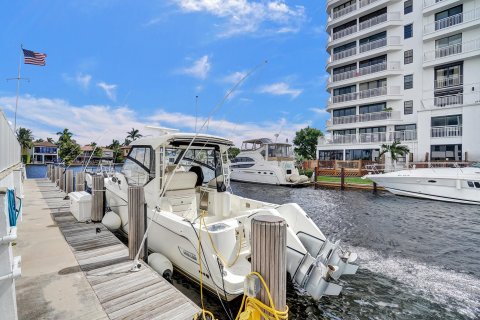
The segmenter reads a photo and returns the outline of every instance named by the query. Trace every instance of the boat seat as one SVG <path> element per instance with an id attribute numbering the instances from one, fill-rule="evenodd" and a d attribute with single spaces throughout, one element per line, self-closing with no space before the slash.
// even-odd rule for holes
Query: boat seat
<path id="1" fill-rule="evenodd" d="M 195 187 L 197 180 L 197 175 L 193 172 L 182 172 L 176 171 L 166 190 L 164 199 L 161 202 L 161 210 L 169 211 L 189 220 L 194 220 L 197 216 L 196 193 Z M 171 176 L 169 173 L 165 181 L 169 181 Z"/>

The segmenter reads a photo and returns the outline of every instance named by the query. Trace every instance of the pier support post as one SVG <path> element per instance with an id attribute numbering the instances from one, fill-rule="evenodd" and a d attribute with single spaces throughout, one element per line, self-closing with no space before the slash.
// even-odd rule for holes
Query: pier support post
<path id="1" fill-rule="evenodd" d="M 314 189 L 317 189 L 317 171 L 318 167 L 315 167 L 313 173 Z"/>
<path id="2" fill-rule="evenodd" d="M 346 168 L 342 167 L 340 173 L 340 177 L 341 179 L 340 184 L 340 188 L 341 190 L 345 190 L 345 169 Z"/>
<path id="3" fill-rule="evenodd" d="M 74 187 L 73 182 L 74 184 L 73 177 L 73 171 L 71 170 L 67 170 L 66 173 L 66 191 L 67 195 L 70 193 L 74 191 Z"/>
<path id="4" fill-rule="evenodd" d="M 377 193 L 377 183 L 375 182 L 373 182 L 373 193 Z"/>
<path id="5" fill-rule="evenodd" d="M 144 188 L 140 186 L 129 186 L 128 189 L 128 237 L 129 259 L 134 259 L 136 256 L 145 232 L 146 228 L 146 213 L 144 193 Z M 138 258 L 144 258 L 146 250 L 142 250 Z M 147 245 L 145 242 L 145 249 L 147 249 Z"/>
<path id="6" fill-rule="evenodd" d="M 85 172 L 79 172 L 76 174 L 75 181 L 75 191 L 85 191 Z"/>
<path id="7" fill-rule="evenodd" d="M 60 168 L 59 166 L 55 166 L 54 171 L 54 181 L 53 181 L 56 185 L 57 187 L 58 185 L 58 184 Z"/>
<path id="8" fill-rule="evenodd" d="M 49 164 L 47 164 L 46 168 L 47 166 L 47 178 L 50 179 L 51 175 L 51 165 Z"/>
<path id="9" fill-rule="evenodd" d="M 286 283 L 287 279 L 286 262 L 286 221 L 280 217 L 268 215 L 260 215 L 253 218 L 251 223 L 252 247 L 251 270 L 260 273 L 266 282 L 271 294 L 276 310 L 282 311 L 286 309 Z M 269 301 L 267 293 L 262 286 L 258 299 L 269 306 Z"/>
<path id="10" fill-rule="evenodd" d="M 59 189 L 62 191 L 65 191 L 65 169 L 62 167 L 60 167 L 59 185 Z"/>
<path id="11" fill-rule="evenodd" d="M 104 177 L 96 175 L 92 177 L 92 205 L 91 220 L 95 222 L 99 222 L 102 220 L 104 213 Z"/>

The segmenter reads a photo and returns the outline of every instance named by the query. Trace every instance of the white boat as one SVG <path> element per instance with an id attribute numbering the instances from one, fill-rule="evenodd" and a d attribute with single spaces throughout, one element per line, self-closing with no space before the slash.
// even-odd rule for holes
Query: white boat
<path id="1" fill-rule="evenodd" d="M 358 266 L 352 263 L 356 260 L 356 254 L 342 250 L 338 241 L 333 243 L 328 240 L 308 215 L 295 203 L 278 205 L 237 196 L 228 191 L 229 181 L 228 177 L 229 167 L 227 150 L 234 144 L 227 139 L 203 134 L 199 135 L 184 133 L 167 133 L 160 136 L 140 139 L 131 143 L 132 149 L 127 157 L 122 170 L 105 179 L 107 205 L 120 217 L 122 230 L 128 234 L 127 186 L 144 186 L 145 198 L 148 208 L 148 222 L 152 223 L 148 236 L 148 249 L 161 254 L 173 263 L 176 269 L 195 281 L 199 281 L 199 235 L 201 239 L 203 274 L 203 285 L 228 301 L 244 293 L 244 277 L 251 271 L 250 258 L 251 253 L 250 240 L 251 219 L 258 215 L 273 215 L 283 217 L 288 224 L 287 233 L 287 270 L 296 284 L 317 299 L 324 295 L 338 295 L 342 287 L 334 282 L 343 274 L 355 274 Z"/>
<path id="2" fill-rule="evenodd" d="M 242 143 L 241 151 L 231 162 L 230 168 L 231 170 L 230 179 L 237 181 L 259 183 L 277 185 L 296 186 L 309 184 L 309 178 L 304 175 L 299 175 L 299 171 L 295 166 L 291 144 L 274 142 L 267 138 L 261 138 L 259 139 L 247 140 Z"/>
<path id="3" fill-rule="evenodd" d="M 460 203 L 471 204 L 480 204 L 480 168 L 472 167 L 467 167 L 463 168 L 424 168 L 396 171 L 380 174 L 369 174 L 364 177 L 375 182 L 394 194 L 398 195 Z"/>

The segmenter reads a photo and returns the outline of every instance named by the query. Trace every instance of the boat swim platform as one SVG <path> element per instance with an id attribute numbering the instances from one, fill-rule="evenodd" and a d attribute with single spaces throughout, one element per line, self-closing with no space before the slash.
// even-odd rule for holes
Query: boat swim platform
<path id="1" fill-rule="evenodd" d="M 140 271 L 130 271 L 133 263 L 128 257 L 128 248 L 101 223 L 82 223 L 77 221 L 69 211 L 69 201 L 64 199 L 66 194 L 58 190 L 55 184 L 46 179 L 27 179 L 24 185 L 25 195 L 22 220 L 18 224 L 18 236 L 13 254 L 22 256 L 22 276 L 16 280 L 16 293 L 19 319 L 192 319 L 201 309 L 166 280 L 142 261 Z"/>

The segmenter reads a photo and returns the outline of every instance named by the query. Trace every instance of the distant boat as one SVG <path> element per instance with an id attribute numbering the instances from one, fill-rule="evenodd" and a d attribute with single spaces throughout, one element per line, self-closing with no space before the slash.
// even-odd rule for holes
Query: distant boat
<path id="1" fill-rule="evenodd" d="M 459 203 L 480 205 L 480 168 L 476 167 L 466 167 L 464 168 L 423 168 L 397 171 L 380 174 L 370 174 L 365 177 L 373 181 L 392 193 L 398 195 Z"/>
<path id="2" fill-rule="evenodd" d="M 231 170 L 230 176 L 231 180 L 276 185 L 297 186 L 309 184 L 309 178 L 304 175 L 300 175 L 298 170 L 295 166 L 291 144 L 274 142 L 267 138 L 261 138 L 257 139 L 247 140 L 242 143 L 241 151 L 231 162 L 230 168 Z"/>

